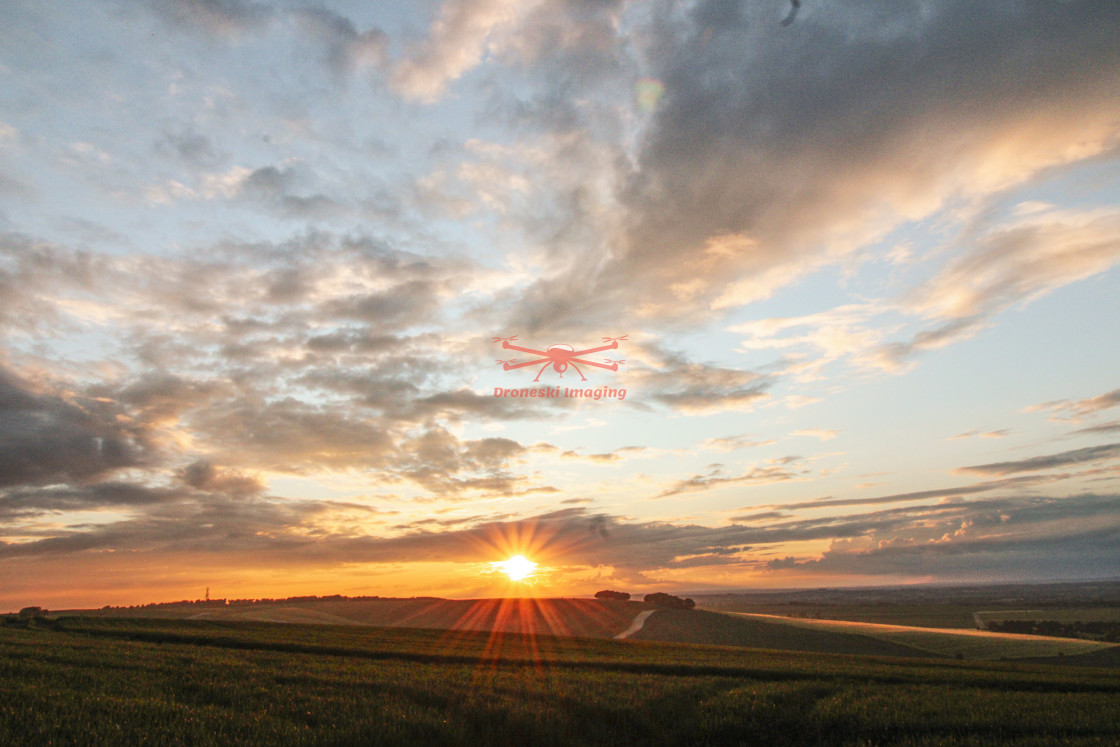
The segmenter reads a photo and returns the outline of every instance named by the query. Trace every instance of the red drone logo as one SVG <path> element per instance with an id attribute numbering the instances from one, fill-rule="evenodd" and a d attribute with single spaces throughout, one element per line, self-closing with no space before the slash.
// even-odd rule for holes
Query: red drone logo
<path id="1" fill-rule="evenodd" d="M 614 338 L 604 337 L 603 342 L 609 344 L 589 349 L 577 351 L 569 344 L 552 344 L 544 351 L 530 349 L 511 344 L 518 337 L 516 335 L 506 338 L 499 337 L 491 338 L 493 342 L 502 342 L 502 348 L 540 356 L 534 360 L 517 363 L 515 359 L 495 361 L 507 371 L 542 363 L 544 364 L 533 381 L 538 381 L 541 374 L 549 366 L 562 377 L 565 370 L 570 366 L 576 370 L 584 381 L 587 380 L 576 363 L 617 372 L 619 364 L 624 364 L 625 360 L 604 359 L 606 363 L 601 363 L 583 359 L 581 356 L 618 348 L 618 342 L 627 340 L 628 335 Z"/>

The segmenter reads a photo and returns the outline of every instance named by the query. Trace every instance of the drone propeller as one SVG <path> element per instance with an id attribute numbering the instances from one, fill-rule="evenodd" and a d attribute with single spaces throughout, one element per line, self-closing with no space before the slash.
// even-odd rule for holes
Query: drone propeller
<path id="1" fill-rule="evenodd" d="M 605 362 L 609 364 L 624 364 L 627 362 L 624 360 L 620 360 L 604 359 Z"/>
<path id="2" fill-rule="evenodd" d="M 509 364 L 516 362 L 516 358 L 512 359 L 506 360 L 496 360 L 496 363 L 500 365 Z"/>
<path id="3" fill-rule="evenodd" d="M 622 341 L 626 341 L 628 337 L 629 334 L 618 337 L 605 337 L 601 339 L 605 343 L 615 342 Z"/>
<path id="4" fill-rule="evenodd" d="M 518 339 L 518 334 L 510 337 L 493 337 L 491 342 L 508 342 L 513 341 Z"/>

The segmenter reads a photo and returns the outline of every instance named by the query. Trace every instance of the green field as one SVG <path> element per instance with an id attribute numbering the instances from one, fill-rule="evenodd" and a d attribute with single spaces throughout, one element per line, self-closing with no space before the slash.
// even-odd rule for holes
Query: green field
<path id="1" fill-rule="evenodd" d="M 779 652 L 750 649 L 461 631 L 233 622 L 96 618 L 37 619 L 26 628 L 0 626 L 0 744 L 622 744 L 1116 744 L 1120 739 L 1120 680 L 1115 671 L 1022 664 Z"/>

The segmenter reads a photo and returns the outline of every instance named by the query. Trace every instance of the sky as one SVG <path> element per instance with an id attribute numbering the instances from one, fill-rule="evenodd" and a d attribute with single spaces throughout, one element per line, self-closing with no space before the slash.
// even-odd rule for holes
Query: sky
<path id="1" fill-rule="evenodd" d="M 1114 578 L 1120 569 L 1120 7 L 1110 0 L 1026 1 L 686 0 L 427 0 L 415 2 L 196 0 L 7 1 L 0 6 L 0 608 L 102 606 L 211 597 L 588 595 L 605 588 L 636 592 Z M 516 584 L 491 564 L 520 553 L 539 565 Z"/>

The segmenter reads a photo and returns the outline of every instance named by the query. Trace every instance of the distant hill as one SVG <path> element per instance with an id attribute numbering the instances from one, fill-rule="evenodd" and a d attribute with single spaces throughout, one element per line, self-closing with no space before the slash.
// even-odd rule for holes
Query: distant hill
<path id="1" fill-rule="evenodd" d="M 651 615 L 642 629 L 633 635 L 632 639 L 652 641 L 732 646 L 808 652 L 921 657 L 937 656 L 910 646 L 884 641 L 862 635 L 815 630 L 704 611 L 660 610 Z"/>

